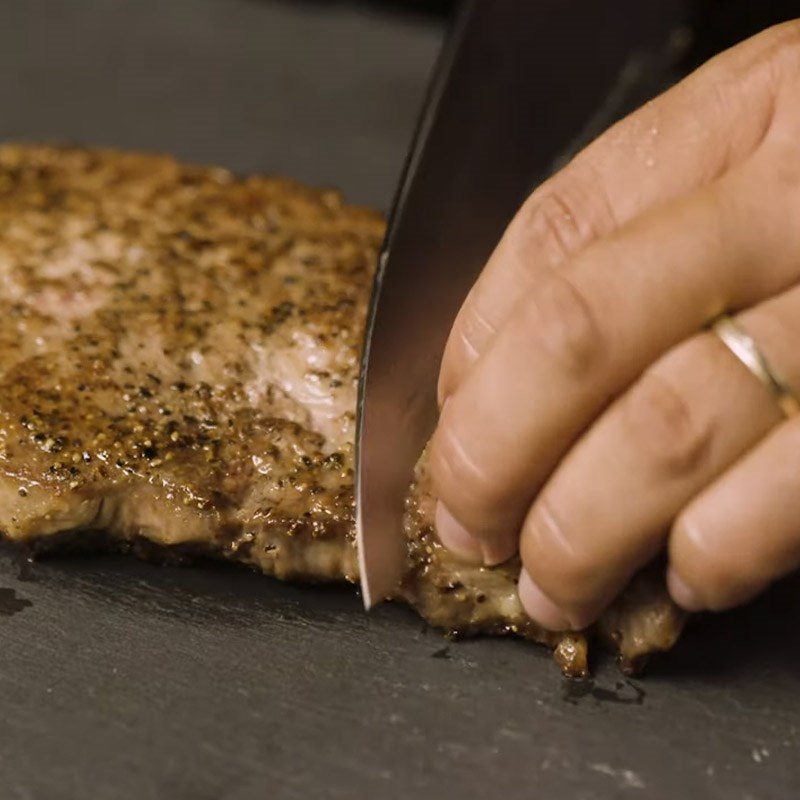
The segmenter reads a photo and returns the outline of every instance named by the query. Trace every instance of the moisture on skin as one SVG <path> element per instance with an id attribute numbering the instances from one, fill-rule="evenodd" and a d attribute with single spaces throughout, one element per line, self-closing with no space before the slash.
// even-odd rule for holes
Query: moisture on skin
<path id="1" fill-rule="evenodd" d="M 261 176 L 239 179 L 224 170 L 182 165 L 168 157 L 75 148 L 10 145 L 0 147 L 0 528 L 6 538 L 42 549 L 83 542 L 165 554 L 207 554 L 243 563 L 283 579 L 357 581 L 354 541 L 353 463 L 355 398 L 362 333 L 373 270 L 385 226 L 379 214 L 345 205 L 338 194 Z M 408 503 L 409 569 L 399 594 L 435 626 L 462 633 L 514 633 L 553 647 L 560 665 L 572 675 L 587 672 L 585 634 L 556 634 L 542 630 L 524 615 L 516 597 L 514 564 L 491 569 L 464 566 L 435 541 L 423 458 Z M 683 620 L 668 600 L 661 581 L 642 579 L 600 621 L 596 629 L 618 648 L 627 668 L 651 651 L 672 646 Z"/>

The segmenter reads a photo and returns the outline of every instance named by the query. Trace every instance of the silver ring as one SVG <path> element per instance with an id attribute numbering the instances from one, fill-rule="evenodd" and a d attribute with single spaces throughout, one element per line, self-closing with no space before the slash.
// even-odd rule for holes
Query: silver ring
<path id="1" fill-rule="evenodd" d="M 800 402 L 786 383 L 778 377 L 752 337 L 744 331 L 734 319 L 724 314 L 712 324 L 712 331 L 741 363 L 772 393 L 782 411 L 787 418 L 800 414 Z"/>

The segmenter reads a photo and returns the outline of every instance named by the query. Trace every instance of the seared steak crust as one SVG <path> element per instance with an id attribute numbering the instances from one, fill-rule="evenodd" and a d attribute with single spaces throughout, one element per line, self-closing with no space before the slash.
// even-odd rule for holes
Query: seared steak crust
<path id="1" fill-rule="evenodd" d="M 96 150 L 8 145 L 0 148 L 0 530 L 11 540 L 45 544 L 64 541 L 64 534 L 97 531 L 124 547 L 144 540 L 163 548 L 205 553 L 243 562 L 282 578 L 329 580 L 358 578 L 353 541 L 353 449 L 356 379 L 366 303 L 384 222 L 377 214 L 343 205 L 339 195 L 261 176 L 239 180 L 224 170 L 182 166 L 170 158 Z M 517 633 L 555 647 L 560 663 L 574 673 L 585 671 L 585 638 L 544 632 L 525 617 L 515 597 L 515 565 L 489 570 L 464 567 L 438 546 L 432 533 L 423 465 L 408 506 L 409 573 L 401 594 L 435 625 L 464 632 Z M 629 659 L 672 644 L 682 621 L 661 587 L 650 582 L 646 601 L 619 604 L 598 627 Z"/>
<path id="2" fill-rule="evenodd" d="M 352 531 L 352 444 L 359 343 L 367 291 L 384 224 L 376 214 L 343 207 L 337 194 L 311 191 L 284 181 L 259 178 L 238 181 L 225 171 L 182 167 L 169 158 L 71 149 L 4 147 L 0 153 L 0 523 L 10 539 L 29 539 L 67 530 L 102 529 L 124 541 L 141 536 L 164 545 L 191 545 L 250 562 L 281 577 L 356 577 L 352 548 L 344 546 Z"/>

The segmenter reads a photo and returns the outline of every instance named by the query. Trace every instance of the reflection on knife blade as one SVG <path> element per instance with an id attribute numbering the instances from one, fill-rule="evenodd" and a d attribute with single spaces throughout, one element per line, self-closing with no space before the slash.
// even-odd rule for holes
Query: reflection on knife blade
<path id="1" fill-rule="evenodd" d="M 414 465 L 436 421 L 435 388 L 441 353 L 458 309 L 509 220 L 533 186 L 541 180 L 589 119 L 596 119 L 598 105 L 624 74 L 630 53 L 650 41 L 667 42 L 675 16 L 672 1 L 662 0 L 641 11 L 634 3 L 621 3 L 611 15 L 606 4 L 572 3 L 583 24 L 577 26 L 563 4 L 532 3 L 528 0 L 473 0 L 464 4 L 437 68 L 396 201 L 373 292 L 360 375 L 357 452 L 357 531 L 362 590 L 367 608 L 395 591 L 405 564 L 405 547 L 400 530 L 403 502 Z"/>

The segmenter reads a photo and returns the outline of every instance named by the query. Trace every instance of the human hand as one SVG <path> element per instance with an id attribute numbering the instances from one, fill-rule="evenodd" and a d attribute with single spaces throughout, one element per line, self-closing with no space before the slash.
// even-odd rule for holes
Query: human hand
<path id="1" fill-rule="evenodd" d="M 748 600 L 776 578 L 800 566 L 800 418 L 787 419 L 775 397 L 707 326 L 721 314 L 730 314 L 788 386 L 800 391 L 800 20 L 771 29 L 714 59 L 679 85 L 609 130 L 531 196 L 513 221 L 460 312 L 447 345 L 440 375 L 441 419 L 430 448 L 430 472 L 438 498 L 437 529 L 443 543 L 466 558 L 497 564 L 520 550 L 523 566 L 519 591 L 525 609 L 543 626 L 554 629 L 581 628 L 594 621 L 637 571 L 669 544 L 668 586 L 675 601 L 688 610 L 720 610 Z"/>

